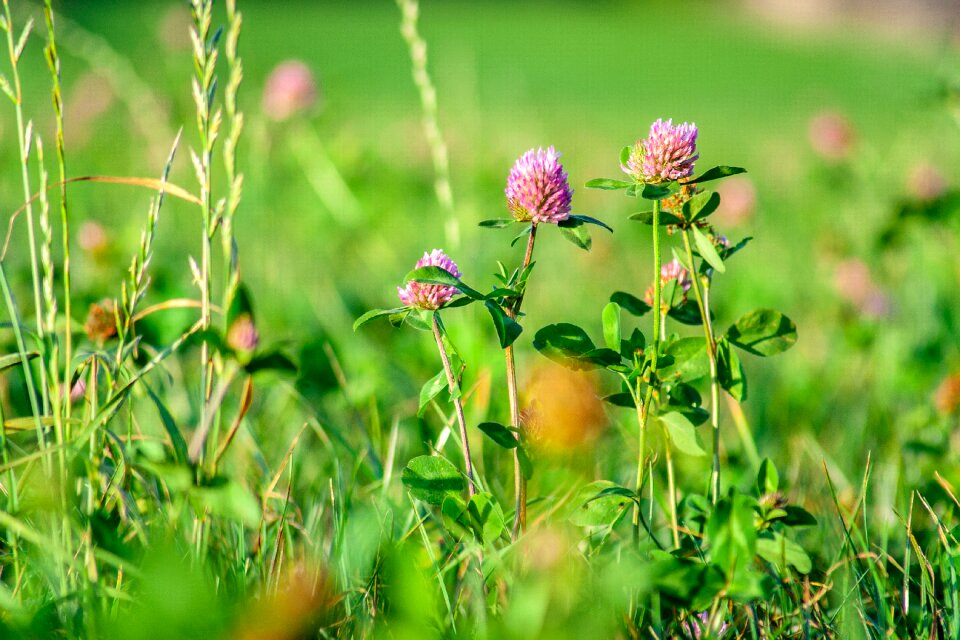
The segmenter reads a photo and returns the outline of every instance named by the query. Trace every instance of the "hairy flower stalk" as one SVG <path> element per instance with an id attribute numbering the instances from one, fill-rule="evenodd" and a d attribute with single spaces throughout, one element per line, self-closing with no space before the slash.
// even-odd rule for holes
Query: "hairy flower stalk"
<path id="1" fill-rule="evenodd" d="M 695 148 L 698 131 L 695 124 L 687 123 L 673 125 L 672 120 L 659 119 L 651 125 L 647 138 L 638 140 L 622 169 L 639 183 L 648 184 L 668 183 L 687 178 L 693 174 L 695 161 L 700 157 Z M 637 407 L 640 431 L 636 488 L 638 493 L 642 490 L 646 460 L 646 434 L 658 365 L 658 360 L 661 338 L 662 313 L 661 293 L 663 284 L 662 277 L 655 277 L 652 304 L 656 311 L 653 315 L 653 338 L 651 364 L 647 389 L 642 407 Z M 661 276 L 660 219 L 662 204 L 660 200 L 654 200 L 652 219 L 654 264 L 654 273 Z M 635 538 L 639 542 L 640 526 L 639 506 L 636 505 L 633 516 Z M 677 538 L 676 513 L 672 512 L 675 543 Z M 672 476 L 672 462 L 667 474 Z"/>
<path id="2" fill-rule="evenodd" d="M 522 222 L 530 222 L 531 226 L 524 258 L 519 273 L 525 273 L 531 263 L 539 223 L 557 224 L 569 218 L 573 191 L 569 186 L 568 177 L 559 159 L 560 155 L 552 146 L 545 149 L 530 149 L 517 160 L 509 173 L 505 192 L 508 208 L 515 219 Z M 516 437 L 522 444 L 523 436 L 518 395 L 515 357 L 513 346 L 509 345 L 504 349 L 511 423 L 517 430 Z M 526 481 L 522 472 L 520 447 L 514 448 L 515 501 L 515 515 L 512 533 L 514 541 L 526 524 Z M 523 282 L 518 296 L 507 306 L 506 314 L 514 320 L 520 312 L 526 286 Z"/>
<path id="3" fill-rule="evenodd" d="M 449 391 L 454 404 L 459 427 L 465 471 L 468 481 L 468 494 L 472 497 L 476 492 L 472 461 L 464 412 L 460 395 L 456 391 L 459 385 L 452 369 L 446 349 L 443 342 L 443 335 L 437 310 L 460 291 L 454 286 L 422 283 L 410 281 L 403 287 L 398 287 L 398 297 L 405 306 L 423 310 L 432 311 L 432 328 L 446 377 Z M 458 278 L 462 275 L 455 262 L 438 248 L 429 253 L 424 253 L 423 257 L 416 263 L 415 268 L 438 267 Z"/>

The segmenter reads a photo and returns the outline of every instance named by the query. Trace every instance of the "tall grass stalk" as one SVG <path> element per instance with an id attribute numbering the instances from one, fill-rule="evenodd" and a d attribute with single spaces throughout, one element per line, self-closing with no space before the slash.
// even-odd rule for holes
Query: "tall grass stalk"
<path id="1" fill-rule="evenodd" d="M 33 26 L 33 19 L 29 18 L 18 38 L 14 40 L 14 30 L 9 0 L 3 0 L 7 46 L 11 68 L 12 87 L 4 80 L 5 88 L 15 107 L 17 136 L 22 184 L 26 216 L 33 294 L 38 337 L 42 343 L 45 335 L 43 324 L 42 289 L 39 272 L 39 265 L 32 204 L 32 192 L 28 169 L 33 126 L 31 121 L 25 123 L 19 63 Z M 43 414 L 48 413 L 50 407 L 46 368 L 42 362 L 38 369 L 40 373 L 40 386 Z"/>
<path id="2" fill-rule="evenodd" d="M 212 0 L 192 0 L 194 24 L 191 33 L 195 74 L 192 84 L 200 146 L 199 154 L 191 149 L 191 156 L 200 190 L 202 232 L 201 243 L 201 262 L 197 281 L 201 297 L 201 330 L 209 329 L 211 322 L 211 244 L 216 228 L 218 212 L 214 210 L 212 199 L 212 156 L 222 117 L 220 109 L 212 113 L 213 101 L 217 85 L 215 73 L 218 54 L 217 44 L 221 31 L 211 34 L 212 11 Z M 208 423 L 209 400 L 213 385 L 213 370 L 208 339 L 203 339 L 201 346 L 201 375 L 200 426 Z M 206 443 L 201 441 L 199 450 L 192 452 L 202 466 Z"/>
<path id="3" fill-rule="evenodd" d="M 62 250 L 61 276 L 63 283 L 64 314 L 65 318 L 64 343 L 64 366 L 62 387 L 66 395 L 70 393 L 72 379 L 73 339 L 70 246 L 70 231 L 67 196 L 67 184 L 64 133 L 63 108 L 60 59 L 56 42 L 54 15 L 50 0 L 44 0 L 44 15 L 47 28 L 48 43 L 44 51 L 52 79 L 51 96 L 54 109 L 56 132 L 56 150 L 60 187 L 60 207 Z M 71 404 L 68 400 L 64 405 L 64 428 L 69 439 Z"/>
<path id="4" fill-rule="evenodd" d="M 460 233 L 459 222 L 456 216 L 451 185 L 448 151 L 438 120 L 437 93 L 430 76 L 427 66 L 427 43 L 418 32 L 419 0 L 395 0 L 402 13 L 401 33 L 408 47 L 411 59 L 413 79 L 419 93 L 423 115 L 423 127 L 434 165 L 435 179 L 434 186 L 437 198 L 446 215 L 445 227 L 446 235 L 446 245 L 451 249 L 457 249 L 460 244 Z"/>

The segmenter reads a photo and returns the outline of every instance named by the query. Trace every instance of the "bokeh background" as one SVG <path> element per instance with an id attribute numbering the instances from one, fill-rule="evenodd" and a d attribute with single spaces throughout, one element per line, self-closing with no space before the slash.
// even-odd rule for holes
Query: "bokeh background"
<path id="1" fill-rule="evenodd" d="M 399 424 L 406 443 L 416 443 L 426 426 L 416 416 L 416 392 L 436 370 L 430 341 L 422 334 L 373 325 L 354 335 L 351 322 L 368 308 L 396 306 L 395 287 L 423 251 L 441 246 L 459 262 L 467 283 L 491 284 L 496 262 L 519 263 L 522 247 L 510 247 L 511 232 L 479 229 L 478 221 L 506 215 L 503 188 L 512 161 L 530 147 L 555 145 L 575 186 L 574 211 L 605 220 L 616 232 L 594 231 L 593 249 L 585 253 L 547 230 L 538 246 L 537 269 L 525 306 L 527 331 L 518 343 L 521 377 L 530 380 L 545 361 L 530 346 L 536 327 L 571 320 L 600 335 L 600 310 L 615 289 L 641 295 L 652 280 L 648 227 L 627 221 L 639 205 L 619 194 L 581 188 L 592 177 L 619 177 L 618 150 L 642 136 L 656 117 L 697 122 L 702 168 L 725 163 L 750 170 L 720 187 L 725 204 L 714 220 L 732 240 L 756 237 L 714 286 L 714 304 L 721 328 L 755 306 L 778 307 L 798 323 L 797 348 L 770 362 L 747 361 L 752 386 L 744 412 L 761 453 L 775 459 L 798 492 L 823 493 L 822 461 L 844 489 L 856 485 L 868 454 L 878 463 L 888 507 L 902 483 L 925 482 L 926 464 L 949 474 L 958 446 L 953 442 L 960 367 L 956 192 L 960 165 L 960 6 L 955 2 L 842 2 L 838 0 L 655 3 L 606 0 L 547 2 L 423 0 L 419 24 L 436 90 L 440 130 L 448 149 L 453 213 L 436 196 L 434 168 L 398 7 L 388 0 L 242 2 L 245 82 L 240 101 L 248 123 L 239 163 L 247 178 L 237 224 L 243 277 L 254 294 L 262 338 L 302 358 L 302 382 L 325 400 L 330 429 L 357 429 L 344 406 L 372 407 Z M 188 9 L 182 2 L 72 0 L 59 4 L 70 175 L 159 176 L 174 135 L 183 126 L 185 143 L 194 144 Z M 145 218 L 150 194 L 129 187 L 82 184 L 70 188 L 75 234 L 75 289 L 88 303 L 116 295 Z M 502 359 L 483 309 L 450 314 L 447 324 L 469 368 L 465 384 L 490 384 L 470 408 L 472 419 L 504 414 Z M 189 204 L 169 200 L 159 225 L 151 301 L 194 295 L 187 258 L 199 252 L 199 218 Z M 46 139 L 52 139 L 52 116 L 38 38 L 25 75 L 29 109 Z M 266 80 L 279 63 L 299 60 L 314 81 L 284 98 Z M 17 176 L 12 114 L 0 114 L 1 175 Z M 285 443 L 300 424 L 257 424 L 256 436 Z M 171 180 L 192 189 L 195 181 L 185 146 L 177 157 Z M 193 317 L 186 311 L 152 327 L 159 336 L 173 336 Z M 0 200 L 9 211 L 21 204 L 18 183 L 0 181 Z M 729 460 L 743 456 L 736 431 L 727 429 L 723 446 Z M 328 357 L 333 352 L 349 387 L 342 398 Z M 685 461 L 690 477 L 704 477 L 705 461 Z M 21 258 L 20 283 L 28 283 L 26 251 L 12 251 Z M 621 433 L 603 441 L 622 448 Z M 607 420 L 631 422 L 613 410 Z M 251 416 L 277 409 L 259 405 Z"/>

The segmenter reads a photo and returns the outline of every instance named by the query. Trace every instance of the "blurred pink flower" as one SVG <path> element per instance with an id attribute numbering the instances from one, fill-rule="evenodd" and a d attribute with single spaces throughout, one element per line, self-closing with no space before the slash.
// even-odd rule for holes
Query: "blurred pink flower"
<path id="1" fill-rule="evenodd" d="M 238 352 L 245 353 L 251 353 L 255 351 L 260 341 L 260 336 L 251 316 L 249 313 L 244 313 L 236 317 L 228 330 L 227 335 L 227 343 L 229 347 Z"/>
<path id="2" fill-rule="evenodd" d="M 573 191 L 569 186 L 567 174 L 559 160 L 560 154 L 551 146 L 545 150 L 541 148 L 529 150 L 518 159 L 510 171 L 505 192 L 509 209 L 516 220 L 556 224 L 569 218 Z"/>
<path id="3" fill-rule="evenodd" d="M 886 315 L 889 311 L 890 303 L 888 297 L 883 291 L 873 280 L 867 265 L 858 259 L 847 259 L 838 264 L 834 274 L 834 286 L 838 294 L 861 313 L 867 316 L 876 318 Z"/>
<path id="4" fill-rule="evenodd" d="M 659 119 L 651 125 L 648 138 L 637 141 L 626 165 L 622 167 L 623 171 L 642 182 L 651 183 L 669 182 L 689 177 L 693 174 L 695 161 L 699 158 L 696 148 L 698 130 L 695 124 L 684 123 L 674 126 L 671 118 L 666 121 Z"/>
<path id="5" fill-rule="evenodd" d="M 916 166 L 912 169 L 908 178 L 908 190 L 911 196 L 922 201 L 928 201 L 935 200 L 946 192 L 948 184 L 942 172 L 935 165 L 925 163 Z"/>
<path id="6" fill-rule="evenodd" d="M 165 12 L 157 25 L 157 37 L 162 46 L 169 51 L 174 52 L 188 51 L 191 47 L 191 42 L 189 31 L 193 21 L 190 10 L 186 7 L 188 3 L 175 3 Z"/>
<path id="7" fill-rule="evenodd" d="M 315 105 L 318 99 L 318 91 L 316 83 L 310 68 L 303 62 L 298 60 L 288 60 L 277 65 L 270 74 L 266 81 L 263 94 L 262 104 L 265 114 L 274 121 L 281 121 L 286 120 L 295 115 L 307 111 Z"/>
<path id="8" fill-rule="evenodd" d="M 72 405 L 83 399 L 86 393 L 86 380 L 81 376 L 73 385 L 69 393 L 69 399 Z"/>
<path id="9" fill-rule="evenodd" d="M 808 127 L 808 140 L 813 150 L 823 159 L 834 162 L 845 159 L 851 153 L 856 140 L 856 133 L 851 123 L 843 114 L 831 111 L 824 111 L 811 118 Z"/>
<path id="10" fill-rule="evenodd" d="M 404 305 L 420 309 L 431 310 L 438 309 L 460 291 L 456 287 L 443 285 L 414 282 L 408 282 L 405 287 L 398 287 L 398 296 Z M 436 249 L 426 254 L 414 265 L 417 269 L 429 266 L 435 266 L 445 270 L 456 278 L 460 278 L 461 274 L 456 264 L 440 249 Z"/>
<path id="11" fill-rule="evenodd" d="M 756 190 L 752 181 L 744 176 L 734 176 L 719 183 L 715 190 L 721 195 L 721 202 L 713 218 L 721 227 L 735 227 L 747 222 L 753 216 L 756 206 Z"/>
<path id="12" fill-rule="evenodd" d="M 671 281 L 676 281 L 682 296 L 682 301 L 686 301 L 687 295 L 692 286 L 693 282 L 688 272 L 675 257 L 672 261 L 662 264 L 660 278 L 661 289 L 665 288 Z M 645 300 L 649 305 L 653 305 L 654 287 L 650 286 L 645 293 Z M 661 300 L 662 304 L 665 307 L 664 312 L 669 306 L 670 300 Z"/>
<path id="13" fill-rule="evenodd" d="M 108 244 L 108 237 L 103 227 L 95 221 L 84 221 L 80 226 L 78 231 L 77 240 L 78 244 L 82 250 L 94 256 L 100 255 L 106 251 Z"/>
<path id="14" fill-rule="evenodd" d="M 70 124 L 64 130 L 65 141 L 68 147 L 81 147 L 86 145 L 94 135 L 97 120 L 107 113 L 113 104 L 115 98 L 113 88 L 108 79 L 95 72 L 88 72 L 71 85 L 70 90 L 64 102 L 65 106 L 64 120 Z"/>

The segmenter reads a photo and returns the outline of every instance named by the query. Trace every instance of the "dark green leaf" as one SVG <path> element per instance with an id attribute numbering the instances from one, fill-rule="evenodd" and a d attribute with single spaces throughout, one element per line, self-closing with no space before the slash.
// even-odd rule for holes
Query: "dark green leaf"
<path id="1" fill-rule="evenodd" d="M 397 307 L 399 308 L 387 309 L 377 309 L 371 310 L 363 314 L 354 322 L 353 329 L 355 331 L 365 324 L 376 318 L 400 313 L 406 311 L 406 307 Z"/>
<path id="2" fill-rule="evenodd" d="M 254 316 L 252 299 L 246 284 L 240 284 L 231 302 L 227 317 L 227 326 L 232 326 L 238 317 L 244 315 L 248 315 L 252 320 Z"/>
<path id="3" fill-rule="evenodd" d="M 773 534 L 772 538 L 763 537 L 756 541 L 756 553 L 762 558 L 775 565 L 780 573 L 784 572 L 785 565 L 791 565 L 801 574 L 808 574 L 812 568 L 811 560 L 803 548 L 796 543 L 785 538 L 782 534 L 777 532 Z"/>
<path id="4" fill-rule="evenodd" d="M 706 536 L 711 561 L 721 567 L 730 577 L 734 577 L 738 570 L 747 566 L 754 558 L 756 546 L 756 532 L 753 525 L 754 513 L 751 500 L 741 494 L 735 494 L 718 502 L 707 523 Z"/>
<path id="5" fill-rule="evenodd" d="M 716 211 L 720 203 L 720 195 L 715 192 L 705 191 L 695 195 L 685 202 L 682 207 L 684 219 L 688 222 L 693 222 L 704 219 Z"/>
<path id="6" fill-rule="evenodd" d="M 685 221 L 675 215 L 667 211 L 661 211 L 659 217 L 658 226 L 677 225 L 681 224 Z M 649 225 L 653 225 L 653 212 L 649 210 L 636 213 L 629 216 L 629 219 Z"/>
<path id="7" fill-rule="evenodd" d="M 647 303 L 633 295 L 622 291 L 618 291 L 610 296 L 610 301 L 619 305 L 622 309 L 635 316 L 640 317 L 646 314 L 652 308 Z"/>
<path id="8" fill-rule="evenodd" d="M 725 273 L 725 267 L 714 245 L 698 227 L 692 227 L 691 228 L 698 251 L 704 260 L 719 273 Z"/>
<path id="9" fill-rule="evenodd" d="M 517 447 L 519 443 L 516 434 L 505 426 L 501 424 L 493 422 L 485 422 L 478 425 L 478 428 L 499 446 L 508 449 L 513 449 Z"/>
<path id="10" fill-rule="evenodd" d="M 508 226 L 517 222 L 517 221 L 511 218 L 498 218 L 494 219 L 490 219 L 482 221 L 477 225 L 486 228 L 503 228 Z"/>
<path id="11" fill-rule="evenodd" d="M 698 379 L 708 374 L 709 370 L 709 361 L 704 338 L 689 337 L 680 339 L 668 347 L 666 353 L 673 360 L 657 372 L 659 377 L 665 380 L 671 378 L 683 381 L 689 381 Z"/>
<path id="12" fill-rule="evenodd" d="M 731 396 L 739 402 L 743 402 L 747 397 L 747 382 L 741 361 L 737 353 L 729 345 L 726 339 L 722 338 L 717 341 L 718 363 L 718 380 L 722 388 L 726 390 Z"/>
<path id="13" fill-rule="evenodd" d="M 669 317 L 682 324 L 693 326 L 698 326 L 702 324 L 702 318 L 699 307 L 694 299 L 688 299 L 688 300 L 670 308 L 667 313 Z M 714 317 L 711 312 L 711 319 Z"/>
<path id="14" fill-rule="evenodd" d="M 648 200 L 661 200 L 671 196 L 678 190 L 679 187 L 677 182 L 673 182 L 665 184 L 644 184 L 641 194 L 641 197 Z"/>
<path id="15" fill-rule="evenodd" d="M 244 366 L 244 370 L 249 374 L 253 374 L 262 371 L 270 370 L 281 372 L 294 373 L 298 370 L 296 364 L 286 355 L 278 351 L 273 351 L 260 354 L 255 356 Z"/>
<path id="16" fill-rule="evenodd" d="M 188 447 L 173 417 L 165 405 L 148 384 L 141 380 L 141 381 L 149 396 L 154 403 L 156 407 L 162 423 L 170 439 L 173 446 L 174 456 L 178 463 L 185 464 L 188 462 Z"/>
<path id="17" fill-rule="evenodd" d="M 19 353 L 14 353 L 0 356 L 0 371 L 19 365 L 21 362 L 21 358 Z M 38 357 L 40 352 L 30 351 L 25 354 L 28 361 Z"/>
<path id="18" fill-rule="evenodd" d="M 599 348 L 588 351 L 582 355 L 582 360 L 602 367 L 613 367 L 620 364 L 622 360 L 620 353 L 611 349 L 603 348 Z"/>
<path id="19" fill-rule="evenodd" d="M 707 455 L 699 441 L 694 425 L 682 414 L 678 412 L 673 411 L 657 416 L 664 426 L 675 449 L 682 453 L 693 456 L 702 456 Z"/>
<path id="20" fill-rule="evenodd" d="M 491 300 L 483 302 L 490 314 L 496 330 L 501 347 L 505 348 L 513 344 L 522 331 L 522 327 L 514 320 L 508 316 L 498 304 Z"/>
<path id="21" fill-rule="evenodd" d="M 533 477 L 534 471 L 534 467 L 524 446 L 520 445 L 515 450 L 516 454 L 520 463 L 521 473 L 524 478 L 528 480 Z"/>
<path id="22" fill-rule="evenodd" d="M 570 218 L 587 224 L 592 224 L 604 228 L 612 233 L 614 230 L 605 223 L 598 219 L 594 218 L 590 216 L 582 215 L 571 215 Z"/>
<path id="23" fill-rule="evenodd" d="M 438 266 L 428 266 L 418 268 L 405 275 L 404 282 L 408 282 L 413 281 L 428 284 L 432 284 L 456 287 L 460 292 L 469 297 L 475 299 L 484 299 L 483 294 L 468 286 L 448 271 Z"/>
<path id="24" fill-rule="evenodd" d="M 470 500 L 467 511 L 474 529 L 482 543 L 489 544 L 500 538 L 506 528 L 505 519 L 501 508 L 491 493 L 480 492 L 474 495 Z"/>
<path id="25" fill-rule="evenodd" d="M 532 230 L 532 225 L 528 224 L 525 228 L 512 239 L 510 244 L 513 246 L 520 240 L 530 234 Z"/>
<path id="26" fill-rule="evenodd" d="M 401 478 L 403 483 L 415 498 L 434 505 L 441 505 L 445 497 L 450 494 L 458 494 L 465 489 L 465 481 L 456 467 L 443 457 L 426 455 L 413 458 L 403 470 Z"/>
<path id="27" fill-rule="evenodd" d="M 613 190 L 625 189 L 629 187 L 633 184 L 632 182 L 606 178 L 599 178 L 597 179 L 591 179 L 585 183 L 585 187 L 590 189 Z"/>
<path id="28" fill-rule="evenodd" d="M 633 398 L 629 392 L 619 392 L 604 397 L 603 400 L 615 406 L 632 409 L 636 407 Z"/>
<path id="29" fill-rule="evenodd" d="M 616 302 L 611 302 L 604 306 L 602 313 L 602 320 L 604 340 L 608 348 L 619 351 L 621 344 L 620 307 Z"/>
<path id="30" fill-rule="evenodd" d="M 592 245 L 592 240 L 586 226 L 581 222 L 569 218 L 558 225 L 559 229 L 564 237 L 585 251 L 589 251 Z M 579 224 L 563 224 L 572 221 Z"/>
<path id="31" fill-rule="evenodd" d="M 779 485 L 779 476 L 776 468 L 769 458 L 765 458 L 762 462 L 759 469 L 757 479 L 757 489 L 759 495 L 772 494 L 778 491 Z"/>
<path id="32" fill-rule="evenodd" d="M 719 249 L 722 259 L 726 262 L 729 258 L 743 249 L 753 238 L 749 235 L 735 245 Z"/>
<path id="33" fill-rule="evenodd" d="M 442 501 L 441 508 L 441 517 L 444 528 L 458 541 L 468 537 L 472 534 L 472 525 L 467 505 L 460 496 L 453 494 L 446 494 Z"/>
<path id="34" fill-rule="evenodd" d="M 533 346 L 545 356 L 566 366 L 579 369 L 588 368 L 593 368 L 593 364 L 583 362 L 582 357 L 595 349 L 595 345 L 583 329 L 575 325 L 567 323 L 548 325 L 540 329 L 534 337 Z"/>
<path id="35" fill-rule="evenodd" d="M 628 340 L 622 340 L 621 343 L 620 352 L 623 358 L 630 360 L 639 352 L 645 348 L 645 338 L 643 334 L 638 328 L 634 328 L 633 332 Z"/>
<path id="36" fill-rule="evenodd" d="M 744 315 L 732 326 L 727 330 L 726 337 L 730 343 L 752 354 L 762 356 L 771 356 L 789 349 L 797 341 L 797 332 L 796 327 L 790 319 L 778 311 L 770 309 L 757 309 Z"/>
<path id="37" fill-rule="evenodd" d="M 788 515 L 780 521 L 784 524 L 792 527 L 801 526 L 817 526 L 817 520 L 814 516 L 804 509 L 798 506 L 788 505 L 784 509 Z"/>
<path id="38" fill-rule="evenodd" d="M 719 179 L 733 175 L 746 173 L 746 169 L 738 167 L 726 166 L 718 166 L 710 169 L 701 175 L 688 182 L 687 184 L 693 184 L 706 182 Z"/>
<path id="39" fill-rule="evenodd" d="M 630 503 L 631 499 L 615 494 L 600 495 L 606 490 L 617 488 L 624 489 L 608 481 L 597 481 L 587 485 L 580 490 L 571 502 L 573 508 L 567 515 L 568 519 L 575 525 L 584 527 L 605 526 L 613 526 L 623 515 Z"/>
<path id="40" fill-rule="evenodd" d="M 432 400 L 448 386 L 445 370 L 441 371 L 425 383 L 421 388 L 419 396 L 418 416 L 422 416 L 425 409 Z"/>

